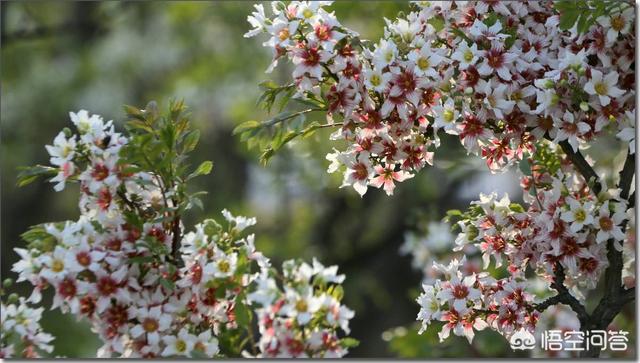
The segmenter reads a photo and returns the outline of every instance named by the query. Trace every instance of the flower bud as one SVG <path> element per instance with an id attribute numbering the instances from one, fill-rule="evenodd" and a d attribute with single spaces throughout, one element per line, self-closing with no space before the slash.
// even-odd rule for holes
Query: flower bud
<path id="1" fill-rule="evenodd" d="M 10 288 L 13 284 L 13 280 L 10 278 L 8 278 L 4 280 L 2 284 L 3 288 Z"/>
<path id="2" fill-rule="evenodd" d="M 19 301 L 19 297 L 18 294 L 14 293 L 10 294 L 7 300 L 8 303 L 10 304 L 17 303 Z"/>
<path id="3" fill-rule="evenodd" d="M 579 107 L 580 107 L 581 110 L 587 112 L 589 109 L 589 104 L 587 102 L 583 101 L 584 102 L 581 102 Z"/>

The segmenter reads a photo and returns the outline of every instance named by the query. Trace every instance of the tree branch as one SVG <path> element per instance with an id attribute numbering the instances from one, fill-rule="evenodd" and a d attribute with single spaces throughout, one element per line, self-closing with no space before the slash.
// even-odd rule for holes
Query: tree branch
<path id="1" fill-rule="evenodd" d="M 635 172 L 635 154 L 628 153 L 623 168 L 619 174 L 620 178 L 618 187 L 621 188 L 620 197 L 626 200 L 630 199 L 629 198 L 629 194 Z"/>
<path id="2" fill-rule="evenodd" d="M 559 143 L 559 144 L 569 159 L 570 159 L 574 166 L 587 182 L 593 182 L 593 187 L 592 189 L 595 195 L 599 194 L 602 188 L 599 177 L 595 171 L 592 167 L 586 160 L 579 150 L 578 151 L 574 151 L 571 145 L 565 140 Z"/>
<path id="3" fill-rule="evenodd" d="M 626 304 L 635 301 L 635 287 L 630 289 L 625 289 L 622 285 L 623 253 L 615 248 L 615 239 L 610 239 L 607 243 L 607 257 L 609 264 L 605 272 L 604 280 L 605 290 L 604 294 L 591 316 L 591 320 L 588 326 L 583 327 L 583 329 L 606 329 Z M 620 195 L 621 198 L 628 201 L 630 205 L 634 205 L 635 191 L 629 199 L 629 193 L 635 173 L 635 155 L 628 154 L 623 167 L 619 174 L 620 178 L 618 186 L 621 190 Z M 597 357 L 599 354 L 599 347 L 591 347 L 590 351 L 585 351 L 584 356 L 591 357 Z M 627 220 L 622 225 L 623 230 L 626 226 Z"/>
<path id="4" fill-rule="evenodd" d="M 624 305 L 627 303 L 632 302 L 635 298 L 636 294 L 636 290 L 635 287 L 631 287 L 633 288 L 625 289 L 623 290 L 620 296 L 620 302 Z"/>
<path id="5" fill-rule="evenodd" d="M 584 306 L 572 295 L 564 284 L 565 274 L 563 266 L 559 262 L 555 264 L 554 270 L 555 276 L 553 281 L 551 287 L 556 290 L 558 294 L 550 298 L 535 306 L 535 309 L 542 312 L 551 306 L 560 303 L 568 306 L 576 313 L 581 324 L 583 326 L 587 325 L 590 317 Z"/>

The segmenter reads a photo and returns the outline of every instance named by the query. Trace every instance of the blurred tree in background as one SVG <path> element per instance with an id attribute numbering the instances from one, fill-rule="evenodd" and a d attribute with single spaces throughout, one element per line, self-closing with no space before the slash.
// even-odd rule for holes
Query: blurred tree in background
<path id="1" fill-rule="evenodd" d="M 278 264 L 284 259 L 298 257 L 309 259 L 316 255 L 325 265 L 338 264 L 345 275 L 345 303 L 356 311 L 351 334 L 362 342 L 349 356 L 353 357 L 407 356 L 418 357 L 514 355 L 502 339 L 495 339 L 490 331 L 480 335 L 471 347 L 453 339 L 435 349 L 437 335 L 416 336 L 414 328 L 407 332 L 409 344 L 395 341 L 390 346 L 382 339 L 385 331 L 414 323 L 418 307 L 414 301 L 422 277 L 420 271 L 411 270 L 411 257 L 398 254 L 406 231 L 443 216 L 448 209 L 463 208 L 481 192 L 509 192 L 513 200 L 518 200 L 517 178 L 510 174 L 490 175 L 479 159 L 467 157 L 458 142 L 444 143 L 446 159 L 436 160 L 436 165 L 403 184 L 391 199 L 381 190 L 372 190 L 362 199 L 350 189 L 338 189 L 341 177 L 325 173 L 328 162 L 319 156 L 329 152 L 328 130 L 314 133 L 312 142 L 294 144 L 275 155 L 266 169 L 258 164 L 258 152 L 249 152 L 237 137 L 230 136 L 234 126 L 249 119 L 264 119 L 266 112 L 256 107 L 259 81 L 271 77 L 281 84 L 287 73 L 264 75 L 271 57 L 256 39 L 247 40 L 242 37 L 248 28 L 245 17 L 253 10 L 251 2 L 62 2 L 1 2 L 2 66 L 1 122 L 2 276 L 7 278 L 17 257 L 12 248 L 19 246 L 19 236 L 28 226 L 50 220 L 74 219 L 77 214 L 76 191 L 52 192 L 50 186 L 39 182 L 22 189 L 15 184 L 18 166 L 46 163 L 47 155 L 42 145 L 51 143 L 57 131 L 68 124 L 68 112 L 85 109 L 121 124 L 123 103 L 142 106 L 153 99 L 165 106 L 171 98 L 183 99 L 190 107 L 195 125 L 203 134 L 193 163 L 212 158 L 215 166 L 212 175 L 197 181 L 197 188 L 209 191 L 203 211 L 185 224 L 215 215 L 225 207 L 234 213 L 257 217 L 257 247 Z M 366 39 L 381 37 L 384 16 L 393 18 L 406 4 L 391 2 L 339 2 L 333 6 L 344 24 L 359 31 Z M 88 331 L 88 327 L 56 312 L 45 313 L 44 328 L 56 336 L 54 355 L 90 357 L 100 344 Z"/>

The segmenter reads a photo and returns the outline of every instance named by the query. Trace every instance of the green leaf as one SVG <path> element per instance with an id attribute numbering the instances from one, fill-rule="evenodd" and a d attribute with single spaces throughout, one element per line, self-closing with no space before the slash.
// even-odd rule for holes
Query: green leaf
<path id="1" fill-rule="evenodd" d="M 204 161 L 204 162 L 200 164 L 196 170 L 191 174 L 189 175 L 187 179 L 191 179 L 195 177 L 203 175 L 207 175 L 211 172 L 213 167 L 213 163 L 210 161 Z"/>
<path id="2" fill-rule="evenodd" d="M 242 123 L 234 128 L 233 132 L 232 130 L 232 135 L 237 135 L 246 131 L 254 129 L 261 127 L 261 123 L 257 121 L 254 120 L 250 120 Z"/>
<path id="3" fill-rule="evenodd" d="M 190 199 L 190 203 L 194 205 L 200 209 L 200 210 L 204 210 L 204 207 L 201 199 L 196 197 Z"/>
<path id="4" fill-rule="evenodd" d="M 168 290 L 172 290 L 175 288 L 175 284 L 171 281 L 164 278 L 160 278 L 159 281 L 162 287 L 163 287 Z"/>
<path id="5" fill-rule="evenodd" d="M 350 348 L 357 347 L 360 343 L 357 339 L 350 337 L 344 337 L 346 338 L 342 338 L 339 343 L 343 348 Z"/>
<path id="6" fill-rule="evenodd" d="M 271 147 L 267 147 L 269 148 L 264 149 L 262 153 L 259 158 L 260 163 L 264 166 L 266 166 L 269 160 L 275 153 L 275 152 Z"/>
<path id="7" fill-rule="evenodd" d="M 562 30 L 568 30 L 572 28 L 578 19 L 579 15 L 580 17 L 580 12 L 576 9 L 567 9 L 560 15 L 559 28 Z"/>
<path id="8" fill-rule="evenodd" d="M 510 209 L 511 210 L 518 213 L 522 213 L 525 211 L 523 207 L 520 204 L 516 203 L 511 203 L 509 207 Z"/>
<path id="9" fill-rule="evenodd" d="M 143 121 L 145 120 L 144 113 L 143 111 L 134 106 L 128 105 L 124 105 L 123 108 L 125 113 L 128 117 Z"/>
<path id="10" fill-rule="evenodd" d="M 341 285 L 338 285 L 334 286 L 331 292 L 331 294 L 335 299 L 339 301 L 342 300 L 342 299 L 344 295 L 344 290 L 342 286 Z"/>
<path id="11" fill-rule="evenodd" d="M 532 172 L 532 166 L 528 159 L 526 158 L 522 158 L 524 159 L 520 161 L 519 166 L 520 171 L 526 176 L 530 176 Z"/>
<path id="12" fill-rule="evenodd" d="M 22 171 L 18 174 L 17 182 L 17 186 L 21 187 L 25 186 L 33 182 L 42 176 L 54 176 L 58 173 L 58 169 L 52 167 L 40 165 L 29 167 L 20 167 L 17 169 Z"/>
<path id="13" fill-rule="evenodd" d="M 200 138 L 200 131 L 198 130 L 193 130 L 186 134 L 184 138 L 183 144 L 183 148 L 182 152 L 187 153 L 193 150 L 194 150 L 198 143 Z"/>
<path id="14" fill-rule="evenodd" d="M 236 320 L 239 326 L 248 326 L 252 318 L 251 311 L 246 305 L 243 301 L 245 297 L 241 294 L 236 298 L 235 302 L 235 306 L 234 308 Z"/>
<path id="15" fill-rule="evenodd" d="M 473 42 L 464 32 L 457 28 L 453 28 L 452 27 L 451 32 L 458 37 L 462 38 L 469 44 L 473 44 Z"/>
<path id="16" fill-rule="evenodd" d="M 437 17 L 433 17 L 427 21 L 427 23 L 433 26 L 436 32 L 440 32 L 443 28 L 444 29 L 445 22 L 443 17 L 441 16 L 435 16 Z"/>

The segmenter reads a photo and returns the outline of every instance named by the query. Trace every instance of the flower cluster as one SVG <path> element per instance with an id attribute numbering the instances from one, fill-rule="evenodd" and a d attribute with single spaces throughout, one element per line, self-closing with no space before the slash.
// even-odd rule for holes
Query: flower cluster
<path id="1" fill-rule="evenodd" d="M 314 259 L 312 265 L 291 260 L 283 262 L 281 281 L 282 288 L 278 287 L 275 276 L 267 269 L 263 269 L 256 281 L 260 289 L 249 295 L 249 299 L 260 306 L 257 312 L 261 337 L 258 344 L 260 351 L 259 357 L 268 358 L 339 358 L 345 355 L 354 342 L 350 339 L 340 339 L 337 333 L 339 329 L 349 334 L 349 320 L 354 316 L 354 312 L 340 303 L 343 294 L 341 285 L 345 275 L 337 275 L 337 266 L 325 267 Z"/>
<path id="2" fill-rule="evenodd" d="M 475 334 L 474 330 L 482 330 L 489 327 L 508 337 L 516 331 L 522 328 L 533 331 L 540 314 L 532 308 L 533 295 L 524 290 L 526 286 L 523 278 L 512 276 L 501 279 L 495 279 L 487 272 L 473 273 L 465 276 L 460 270 L 466 261 L 454 259 L 447 265 L 434 264 L 434 269 L 442 274 L 444 280 L 437 280 L 432 284 L 423 284 L 423 292 L 417 300 L 421 307 L 417 318 L 423 323 L 419 333 L 423 332 L 433 320 L 445 322 L 439 336 L 441 341 L 449 337 L 451 332 L 459 336 L 464 336 L 471 342 Z"/>
<path id="3" fill-rule="evenodd" d="M 35 287 L 29 301 L 39 303 L 42 289 L 51 286 L 55 291 L 52 307 L 88 320 L 104 344 L 98 356 L 142 357 L 188 355 L 198 349 L 208 356 L 214 356 L 218 350 L 214 330 L 234 322 L 227 317 L 233 312 L 232 302 L 235 296 L 210 296 L 218 284 L 228 283 L 242 276 L 234 276 L 235 266 L 229 266 L 228 275 L 198 283 L 202 273 L 195 265 L 207 253 L 194 248 L 180 255 L 182 270 L 169 254 L 172 235 L 158 219 L 164 195 L 158 183 L 149 172 L 128 172 L 120 160 L 119 151 L 129 140 L 115 132 L 111 121 L 105 122 L 98 116 L 81 111 L 70 116 L 80 135 L 62 132 L 56 137 L 52 146 L 47 146 L 52 164 L 59 167 L 55 189 L 62 190 L 68 180 L 79 180 L 81 189 L 80 204 L 81 215 L 78 220 L 36 226 L 25 234 L 30 249 L 15 249 L 22 259 L 14 265 L 13 271 L 19 274 L 19 281 L 28 281 Z M 223 264 L 227 255 L 215 253 L 205 260 L 211 267 Z M 135 204 L 135 210 L 145 211 L 136 217 L 127 210 L 127 203 Z M 183 237 L 185 246 L 195 238 L 190 234 Z M 203 248 L 214 248 L 202 237 Z M 210 290 L 203 285 L 208 282 L 212 285 Z"/>
<path id="4" fill-rule="evenodd" d="M 75 135 L 68 128 L 56 137 L 52 146 L 47 146 L 54 168 L 38 167 L 37 171 L 54 175 L 55 189 L 61 191 L 70 180 L 80 183 L 79 220 L 34 226 L 22 236 L 28 244 L 26 248 L 15 248 L 21 259 L 13 266 L 19 281 L 28 281 L 34 288 L 29 302 L 39 303 L 44 289 L 52 287 L 54 294 L 52 307 L 88 321 L 104 344 L 98 352 L 98 357 L 215 357 L 223 354 L 238 355 L 247 347 L 236 343 L 252 332 L 253 308 L 247 297 L 274 292 L 260 280 L 261 274 L 277 274 L 268 261 L 255 247 L 253 234 L 244 237 L 243 231 L 256 223 L 256 218 L 236 217 L 224 209 L 224 226 L 209 218 L 196 226 L 187 234 L 179 216 L 194 200 L 179 182 L 208 172 L 206 163 L 188 176 L 170 179 L 164 177 L 185 171 L 167 158 L 176 153 L 155 153 L 162 163 L 147 162 L 155 157 L 153 151 L 168 147 L 176 151 L 194 149 L 193 133 L 170 135 L 170 133 L 189 129 L 180 116 L 181 107 L 174 107 L 170 113 L 177 119 L 161 119 L 152 111 L 133 111 L 138 117 L 127 126 L 140 129 L 127 138 L 115 132 L 111 121 L 105 123 L 101 117 L 82 111 L 70 115 L 78 131 Z M 346 323 L 354 314 L 327 296 L 316 310 L 310 310 L 315 306 L 309 301 L 309 312 L 327 311 L 327 323 L 310 323 L 328 340 L 316 345 L 317 335 L 302 335 L 306 327 L 298 316 L 299 325 L 288 325 L 287 329 L 301 344 L 314 347 L 314 355 L 331 350 L 338 356 L 347 352 L 332 344 L 338 342 L 336 326 L 348 331 Z M 334 275 L 336 267 L 325 269 L 316 262 L 310 276 L 325 277 L 327 283 L 342 282 Z M 153 165 L 172 165 L 166 175 L 163 169 L 154 170 Z M 44 336 L 30 336 L 34 343 L 47 342 Z M 144 147 L 158 140 L 148 153 Z M 180 144 L 171 144 L 165 140 L 182 140 Z M 301 309 L 288 309 L 292 315 Z M 28 311 L 39 316 L 41 310 Z M 32 332 L 38 327 L 29 325 Z"/>
<path id="5" fill-rule="evenodd" d="M 4 302 L 0 303 L 0 358 L 6 359 L 19 357 L 26 358 L 39 358 L 42 352 L 51 353 L 53 350 L 53 346 L 49 344 L 54 338 L 50 334 L 43 332 L 39 322 L 42 316 L 43 308 L 33 308 L 28 305 L 24 298 L 21 298 L 14 303 L 5 304 Z"/>
<path id="6" fill-rule="evenodd" d="M 534 150 L 537 141 L 544 139 L 569 143 L 573 150 L 603 133 L 613 133 L 629 144 L 630 152 L 634 152 L 635 97 L 633 13 L 632 4 L 622 4 L 623 11 L 602 17 L 584 33 L 559 30 L 560 15 L 551 1 L 503 2 L 415 2 L 415 11 L 393 21 L 387 19 L 383 38 L 373 46 L 339 23 L 333 14 L 324 9 L 330 2 L 294 1 L 286 4 L 274 1 L 270 17 L 259 4 L 248 21 L 255 27 L 244 36 L 267 33 L 271 39 L 263 44 L 273 50 L 274 60 L 270 70 L 284 57 L 296 65 L 292 75 L 299 98 L 323 104 L 330 123 L 341 128 L 331 135 L 333 140 L 346 140 L 347 148 L 326 155 L 331 162 L 329 172 L 344 170 L 344 186 L 352 186 L 362 196 L 369 186 L 382 187 L 391 196 L 396 183 L 410 178 L 427 164 L 431 164 L 442 134 L 456 135 L 467 151 L 481 156 L 492 171 L 503 170 Z"/>
<path id="7" fill-rule="evenodd" d="M 480 200 L 473 202 L 467 212 L 457 214 L 459 231 L 454 250 L 470 256 L 480 252 L 483 262 L 483 270 L 487 271 L 492 263 L 498 271 L 504 271 L 504 277 L 497 279 L 488 276 L 488 272 L 472 273 L 458 271 L 463 262 L 454 261 L 447 267 L 435 264 L 433 269 L 444 273 L 442 280 L 436 280 L 434 285 L 424 285 L 424 293 L 417 299 L 422 308 L 418 318 L 425 328 L 433 320 L 447 321 L 440 337 L 446 337 L 450 328 L 455 334 L 473 337 L 472 327 L 479 330 L 485 327 L 484 323 L 507 337 L 523 328 L 533 331 L 538 315 L 532 294 L 527 292 L 536 280 L 525 276 L 528 271 L 534 271 L 548 287 L 558 283 L 557 273 L 563 273 L 561 282 L 579 299 L 584 299 L 586 291 L 593 290 L 609 263 L 607 256 L 607 241 L 613 241 L 613 247 L 619 251 L 633 249 L 633 237 L 625 234 L 626 225 L 634 217 L 627 214 L 626 200 L 619 198 L 619 189 L 606 189 L 596 197 L 586 186 L 584 181 L 558 170 L 554 177 L 547 173 L 523 178 L 526 208 L 509 200 L 508 195 L 500 198 L 494 193 L 480 196 Z"/>

